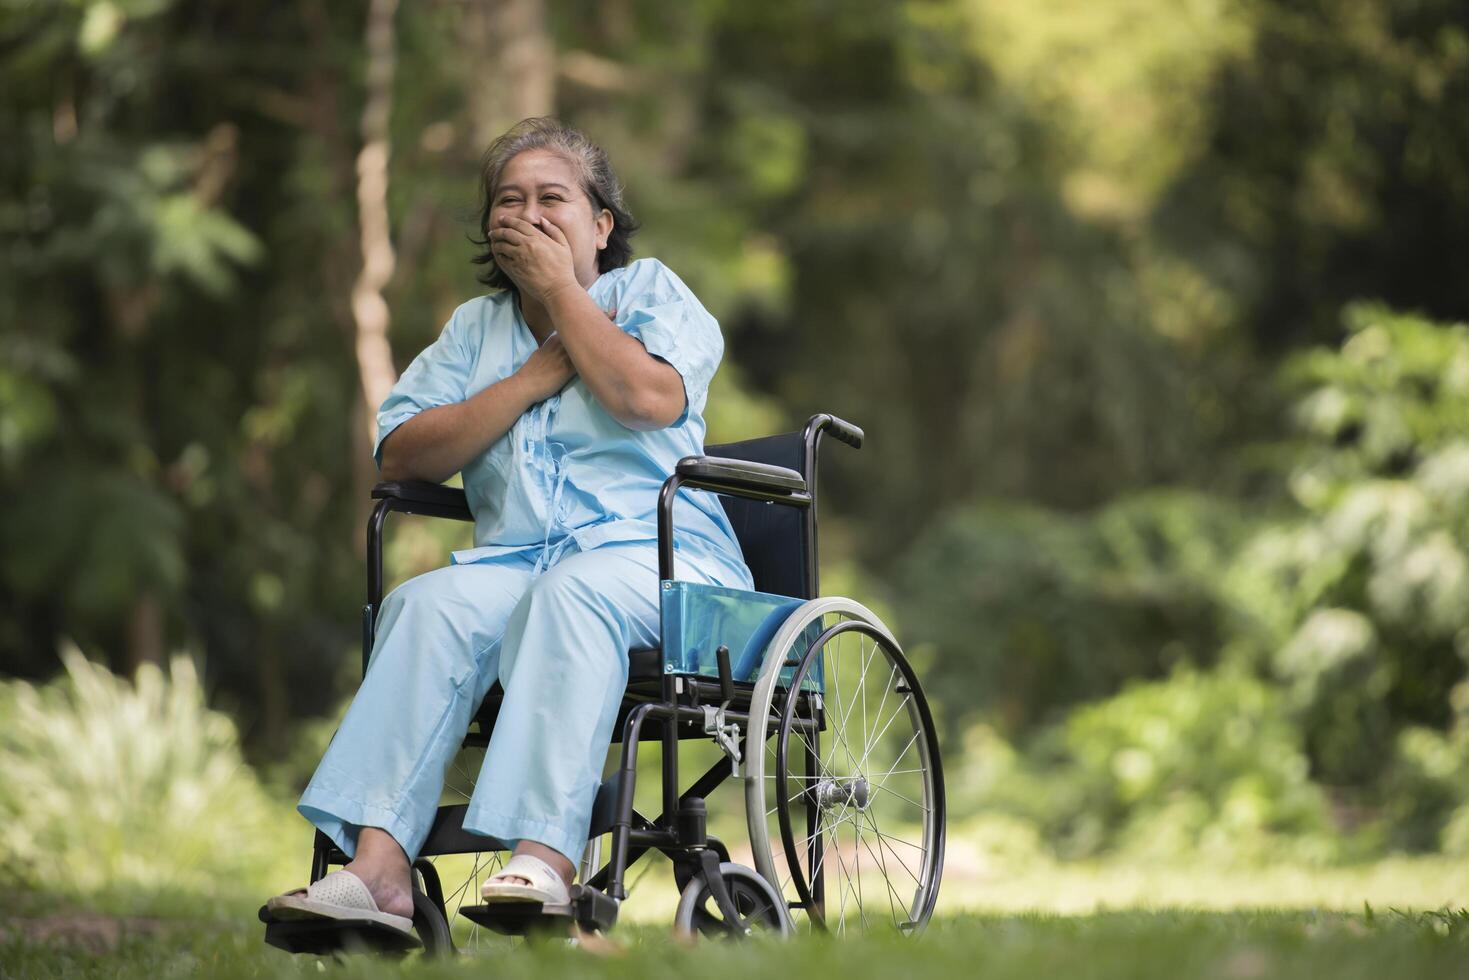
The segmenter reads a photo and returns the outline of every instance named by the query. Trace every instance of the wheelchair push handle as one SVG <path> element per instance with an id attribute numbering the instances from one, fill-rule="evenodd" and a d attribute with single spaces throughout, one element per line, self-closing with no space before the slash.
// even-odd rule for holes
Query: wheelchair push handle
<path id="1" fill-rule="evenodd" d="M 856 449 L 861 449 L 865 436 L 864 431 L 859 427 L 838 417 L 825 413 L 821 413 L 813 418 L 810 424 L 819 430 L 823 430 L 838 440 Z"/>

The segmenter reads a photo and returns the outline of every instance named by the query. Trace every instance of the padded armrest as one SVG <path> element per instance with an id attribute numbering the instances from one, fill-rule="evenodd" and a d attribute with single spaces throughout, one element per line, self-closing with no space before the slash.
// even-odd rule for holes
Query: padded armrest
<path id="1" fill-rule="evenodd" d="M 732 458 L 704 456 L 691 456 L 681 459 L 677 466 L 677 475 L 686 478 L 775 493 L 797 493 L 806 491 L 806 481 L 799 472 L 786 467 Z"/>
<path id="2" fill-rule="evenodd" d="M 403 506 L 395 508 L 410 513 L 416 512 L 434 516 L 463 520 L 473 520 L 464 489 L 422 481 L 381 482 L 372 489 L 372 499 L 390 499 L 402 502 Z"/>

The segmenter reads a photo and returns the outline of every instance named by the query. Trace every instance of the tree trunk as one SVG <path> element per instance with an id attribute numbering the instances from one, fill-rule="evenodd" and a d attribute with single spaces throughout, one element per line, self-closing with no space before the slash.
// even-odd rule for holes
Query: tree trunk
<path id="1" fill-rule="evenodd" d="M 128 671 L 130 676 L 136 673 L 138 667 L 144 663 L 162 665 L 164 658 L 163 611 L 158 598 L 151 592 L 145 592 L 138 597 L 130 612 L 127 631 L 128 639 Z"/>
<path id="2" fill-rule="evenodd" d="M 548 115 L 554 112 L 556 65 L 554 47 L 547 31 L 544 0 L 488 0 L 466 3 L 463 24 L 471 68 L 466 94 L 476 144 L 482 149 L 513 124 L 527 117 Z"/>
<path id="3" fill-rule="evenodd" d="M 361 121 L 362 147 L 356 160 L 357 190 L 362 268 L 352 289 L 351 306 L 356 328 L 355 346 L 369 438 L 375 438 L 375 414 L 397 379 L 388 337 L 390 314 L 383 292 L 395 269 L 395 256 L 390 235 L 387 206 L 388 168 L 390 155 L 389 126 L 396 58 L 396 40 L 394 22 L 397 0 L 372 0 L 368 13 L 366 32 L 367 67 L 366 96 Z"/>

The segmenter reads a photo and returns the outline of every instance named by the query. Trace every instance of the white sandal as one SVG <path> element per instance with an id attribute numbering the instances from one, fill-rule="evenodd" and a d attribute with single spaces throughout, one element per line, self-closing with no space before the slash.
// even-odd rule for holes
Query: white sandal
<path id="1" fill-rule="evenodd" d="M 537 902 L 544 905 L 559 906 L 569 905 L 570 900 L 567 886 L 559 873 L 543 860 L 528 854 L 521 854 L 510 857 L 501 870 L 487 879 L 480 890 L 485 902 Z M 519 877 L 530 881 L 529 885 L 504 881 L 505 877 Z"/>
<path id="2" fill-rule="evenodd" d="M 368 920 L 381 924 L 410 936 L 414 935 L 412 918 L 381 912 L 364 882 L 354 874 L 342 868 L 328 874 L 305 889 L 270 898 L 265 905 L 278 920 L 328 919 L 354 921 Z"/>

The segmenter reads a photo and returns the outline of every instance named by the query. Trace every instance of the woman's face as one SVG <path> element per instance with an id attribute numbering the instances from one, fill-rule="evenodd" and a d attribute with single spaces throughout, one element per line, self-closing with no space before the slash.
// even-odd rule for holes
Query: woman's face
<path id="1" fill-rule="evenodd" d="M 489 222 L 491 228 L 503 226 L 512 218 L 519 218 L 535 224 L 542 218 L 557 225 L 571 247 L 574 273 L 582 287 L 589 287 L 598 277 L 598 256 L 613 228 L 613 218 L 609 210 L 596 208 L 580 186 L 574 165 L 559 153 L 537 149 L 520 152 L 508 162 L 492 195 Z"/>

